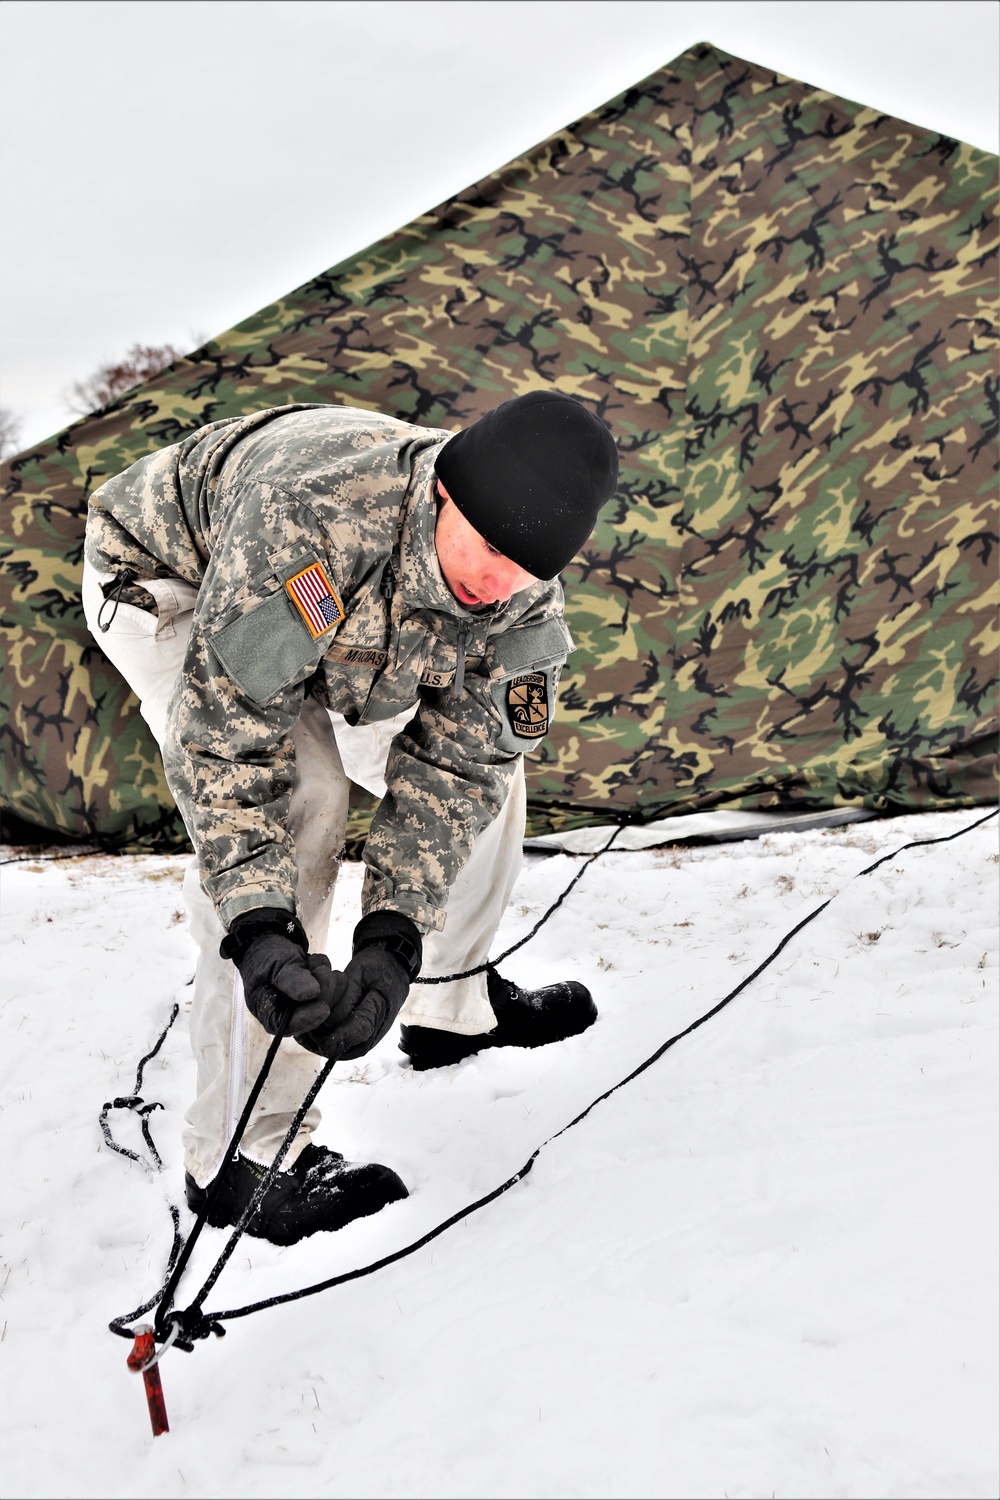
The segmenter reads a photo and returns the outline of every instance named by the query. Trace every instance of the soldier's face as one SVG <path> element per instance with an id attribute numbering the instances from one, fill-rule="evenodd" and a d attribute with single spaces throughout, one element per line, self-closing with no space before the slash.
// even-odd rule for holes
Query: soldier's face
<path id="1" fill-rule="evenodd" d="M 461 604 L 469 608 L 506 602 L 514 593 L 538 582 L 535 577 L 492 547 L 469 523 L 438 480 L 437 486 L 440 500 L 435 539 L 438 562 L 448 587 Z"/>

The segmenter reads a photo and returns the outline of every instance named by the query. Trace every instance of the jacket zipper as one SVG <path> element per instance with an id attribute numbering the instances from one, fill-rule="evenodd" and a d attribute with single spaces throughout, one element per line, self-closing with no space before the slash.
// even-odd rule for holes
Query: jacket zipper
<path id="1" fill-rule="evenodd" d="M 386 663 L 376 671 L 369 686 L 364 705 L 356 722 L 363 725 L 375 689 L 388 665 L 391 651 L 393 631 L 393 602 L 397 584 L 397 560 L 395 551 L 384 567 L 378 591 L 389 607 L 388 638 L 386 645 Z"/>
<path id="2" fill-rule="evenodd" d="M 464 688 L 464 682 L 466 658 L 466 650 L 470 632 L 466 624 L 461 624 L 458 631 L 457 646 L 457 655 L 456 670 L 451 695 L 456 698 L 460 697 Z"/>

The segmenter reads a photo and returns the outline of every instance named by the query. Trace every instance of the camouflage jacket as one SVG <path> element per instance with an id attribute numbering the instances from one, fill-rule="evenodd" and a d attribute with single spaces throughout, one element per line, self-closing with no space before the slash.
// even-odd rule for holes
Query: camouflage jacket
<path id="1" fill-rule="evenodd" d="M 185 665 L 170 703 L 164 760 L 168 781 L 198 852 L 203 883 L 227 926 L 240 912 L 262 905 L 295 908 L 295 859 L 286 824 L 295 757 L 289 736 L 308 692 L 354 724 L 387 718 L 414 704 L 415 716 L 393 742 L 386 774 L 388 788 L 367 840 L 363 910 L 396 909 L 427 930 L 443 927 L 449 890 L 479 832 L 500 811 L 520 754 L 544 736 L 553 711 L 559 669 L 570 647 L 559 580 L 521 590 L 505 605 L 469 611 L 454 598 L 440 573 L 435 548 L 434 457 L 451 434 L 344 407 L 299 405 L 214 423 L 134 464 L 93 493 L 87 531 L 87 558 L 104 574 L 130 568 L 137 577 L 124 597 L 153 608 L 142 579 L 177 576 L 199 589 Z"/>

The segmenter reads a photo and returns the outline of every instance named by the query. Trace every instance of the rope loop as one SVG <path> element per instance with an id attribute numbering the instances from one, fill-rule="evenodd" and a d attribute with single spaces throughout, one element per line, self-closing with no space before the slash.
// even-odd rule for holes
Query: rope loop
<path id="1" fill-rule="evenodd" d="M 101 586 L 105 596 L 98 611 L 97 624 L 103 634 L 109 631 L 118 611 L 124 589 L 132 584 L 138 576 L 134 569 L 121 568 L 108 584 Z M 110 603 L 112 607 L 110 615 L 104 621 L 104 613 Z"/>
<path id="2" fill-rule="evenodd" d="M 168 1020 L 154 1045 L 138 1064 L 133 1093 L 104 1103 L 99 1116 L 99 1123 L 105 1143 L 115 1152 L 138 1163 L 148 1172 L 162 1170 L 163 1163 L 149 1129 L 149 1116 L 155 1111 L 164 1107 L 159 1101 L 145 1102 L 141 1095 L 145 1066 L 160 1050 L 179 1013 L 179 1006 L 175 1001 Z M 142 1134 L 150 1155 L 150 1160 L 145 1160 L 139 1153 L 117 1143 L 113 1137 L 108 1117 L 112 1110 L 132 1111 L 139 1116 Z"/>

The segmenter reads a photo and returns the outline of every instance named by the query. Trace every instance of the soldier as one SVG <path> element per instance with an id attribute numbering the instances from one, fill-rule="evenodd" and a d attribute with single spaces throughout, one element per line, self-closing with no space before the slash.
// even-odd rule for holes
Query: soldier
<path id="1" fill-rule="evenodd" d="M 485 961 L 520 865 L 525 806 L 523 753 L 539 744 L 552 718 L 559 672 L 570 646 L 558 573 L 585 542 L 618 477 L 615 447 L 607 426 L 577 401 L 555 392 L 534 392 L 502 404 L 456 435 L 345 407 L 293 405 L 210 424 L 107 481 L 91 498 L 82 593 L 88 625 L 136 693 L 197 854 L 184 890 L 198 949 L 191 1030 L 198 1080 L 184 1135 L 187 1201 L 196 1211 L 221 1173 L 211 1223 L 233 1224 L 251 1198 L 325 1059 L 360 1058 L 401 1018 L 401 1047 L 420 1070 L 450 1064 L 490 1046 L 538 1046 L 578 1033 L 597 1018 L 590 992 L 574 981 L 526 993 L 494 971 L 410 990 L 413 979 L 461 974 Z M 375 1211 L 407 1191 L 388 1166 L 350 1163 L 312 1140 L 320 1114 L 311 1108 L 248 1230 L 281 1245 Z M 352 779 L 382 797 L 364 851 L 366 878 L 350 963 L 335 973 L 324 952 Z M 287 1031 L 234 1160 L 224 1150 L 284 1012 Z"/>

